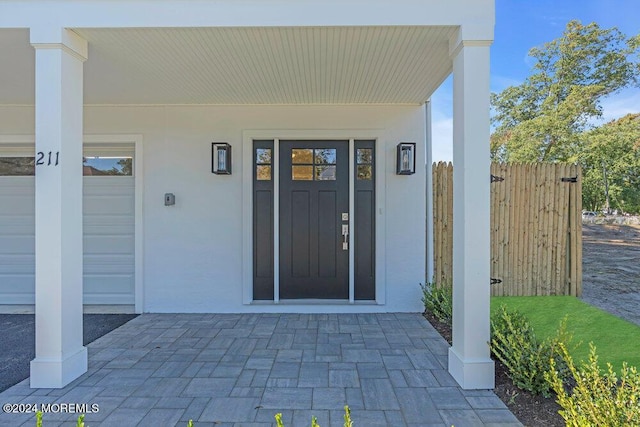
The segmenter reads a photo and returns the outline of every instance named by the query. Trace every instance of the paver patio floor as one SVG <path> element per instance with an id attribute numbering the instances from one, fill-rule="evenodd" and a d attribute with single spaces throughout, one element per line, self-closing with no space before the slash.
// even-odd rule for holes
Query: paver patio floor
<path id="1" fill-rule="evenodd" d="M 88 427 L 169 426 L 185 426 L 191 418 L 196 426 L 274 426 L 274 414 L 281 412 L 286 426 L 309 426 L 313 414 L 321 426 L 343 426 L 344 404 L 351 408 L 354 426 L 521 426 L 516 418 L 490 390 L 463 391 L 446 371 L 448 345 L 420 314 L 395 313 L 391 314 L 144 314 L 88 345 L 89 371 L 63 389 L 30 389 L 26 380 L 0 394 L 0 403 L 50 404 L 97 404 L 100 411 L 88 413 L 84 421 Z M 0 426 L 35 426 L 35 414 L 1 413 Z M 44 427 L 73 425 L 78 414 L 44 413 Z"/>

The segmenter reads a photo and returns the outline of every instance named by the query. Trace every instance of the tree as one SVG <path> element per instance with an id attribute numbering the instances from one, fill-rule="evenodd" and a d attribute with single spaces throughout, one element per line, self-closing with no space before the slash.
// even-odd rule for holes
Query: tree
<path id="1" fill-rule="evenodd" d="M 119 174 L 126 175 L 132 175 L 133 173 L 133 159 L 129 157 L 125 158 L 121 158 L 117 163 L 120 170 L 119 169 Z"/>
<path id="2" fill-rule="evenodd" d="M 632 213 L 640 212 L 640 113 L 628 115 L 585 133 L 584 137 L 585 145 L 579 159 L 583 172 L 583 206 L 592 210 L 598 210 L 602 208 L 619 210 Z"/>
<path id="3" fill-rule="evenodd" d="M 583 142 L 582 133 L 589 129 L 593 119 L 602 116 L 601 99 L 626 87 L 640 84 L 640 64 L 638 56 L 640 49 L 640 35 L 628 38 L 616 28 L 602 29 L 595 23 L 583 25 L 578 21 L 570 21 L 561 37 L 528 52 L 536 61 L 531 75 L 520 85 L 509 87 L 498 94 L 492 94 L 493 122 L 495 130 L 491 138 L 492 158 L 502 161 L 575 161 L 579 157 Z"/>

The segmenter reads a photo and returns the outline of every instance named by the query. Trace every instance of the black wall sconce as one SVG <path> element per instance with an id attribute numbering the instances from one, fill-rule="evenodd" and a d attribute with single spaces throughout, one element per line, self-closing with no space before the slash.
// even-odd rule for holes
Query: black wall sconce
<path id="1" fill-rule="evenodd" d="M 396 174 L 401 175 L 410 175 L 415 173 L 416 158 L 415 153 L 416 147 L 416 143 L 401 142 L 397 146 L 397 165 Z"/>
<path id="2" fill-rule="evenodd" d="M 214 142 L 212 145 L 212 172 L 216 174 L 231 175 L 231 148 L 230 144 L 226 143 L 218 143 Z"/>

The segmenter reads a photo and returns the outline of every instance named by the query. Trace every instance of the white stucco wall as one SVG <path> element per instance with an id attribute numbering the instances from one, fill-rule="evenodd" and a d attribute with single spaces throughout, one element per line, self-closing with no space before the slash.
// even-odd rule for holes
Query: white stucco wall
<path id="1" fill-rule="evenodd" d="M 416 175 L 395 176 L 395 150 L 398 142 L 418 142 L 417 159 L 424 158 L 424 108 L 416 106 L 90 106 L 85 108 L 85 134 L 142 134 L 144 147 L 143 206 L 144 247 L 143 286 L 145 312 L 161 312 L 344 311 L 422 311 L 419 284 L 425 278 L 425 166 L 418 160 Z M 385 174 L 378 182 L 382 197 L 378 199 L 377 220 L 384 229 L 386 241 L 378 243 L 377 249 L 385 254 L 384 263 L 378 270 L 385 274 L 377 279 L 378 285 L 386 283 L 383 305 L 243 305 L 243 207 L 243 177 L 250 176 L 243 169 L 243 155 L 251 155 L 250 147 L 243 147 L 243 132 L 268 129 L 338 133 L 346 139 L 363 137 L 357 130 L 377 135 L 378 162 L 383 162 Z M 0 134 L 33 134 L 33 107 L 0 107 Z M 228 142 L 233 146 L 233 173 L 230 177 L 211 174 L 211 144 L 214 140 Z M 164 207 L 163 195 L 168 192 L 176 194 L 176 206 Z"/>

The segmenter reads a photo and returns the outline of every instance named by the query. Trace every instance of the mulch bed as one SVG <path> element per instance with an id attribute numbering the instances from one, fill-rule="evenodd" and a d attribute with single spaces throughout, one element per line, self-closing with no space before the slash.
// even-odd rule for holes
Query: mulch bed
<path id="1" fill-rule="evenodd" d="M 545 398 L 520 389 L 515 386 L 507 374 L 507 370 L 501 362 L 495 361 L 496 380 L 494 392 L 505 404 L 523 425 L 529 427 L 543 426 L 548 427 L 561 427 L 565 425 L 564 421 L 558 412 L 561 408 L 556 402 L 554 397 Z M 451 326 L 445 323 L 441 322 L 430 313 L 426 312 L 423 315 L 448 343 L 452 343 L 451 334 Z"/>

